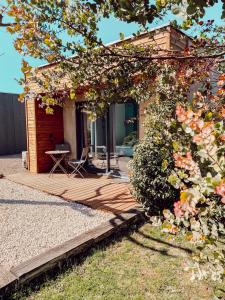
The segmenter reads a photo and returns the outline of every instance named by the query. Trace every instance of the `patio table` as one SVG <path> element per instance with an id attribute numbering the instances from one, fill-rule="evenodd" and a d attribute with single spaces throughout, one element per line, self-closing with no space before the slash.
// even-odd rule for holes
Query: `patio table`
<path id="1" fill-rule="evenodd" d="M 64 159 L 66 155 L 70 153 L 70 151 L 66 150 L 53 150 L 51 151 L 46 151 L 45 154 L 49 155 L 55 163 L 51 170 L 50 169 L 49 176 L 50 176 L 54 173 L 57 168 L 60 168 L 64 174 L 65 173 L 68 176 L 66 169 L 61 165 L 61 163 Z"/>

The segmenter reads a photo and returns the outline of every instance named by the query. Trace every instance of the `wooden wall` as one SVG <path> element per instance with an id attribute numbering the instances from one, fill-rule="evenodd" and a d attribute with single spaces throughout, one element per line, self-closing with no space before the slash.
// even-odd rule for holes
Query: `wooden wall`
<path id="1" fill-rule="evenodd" d="M 52 160 L 49 156 L 45 154 L 45 151 L 54 150 L 56 144 L 63 143 L 64 139 L 63 126 L 63 109 L 60 107 L 55 107 L 53 116 L 46 114 L 45 110 L 39 106 L 38 102 L 34 100 L 26 102 L 27 129 L 27 141 L 29 153 L 28 156 L 28 166 L 30 171 L 36 173 L 48 172 L 53 164 Z"/>
<path id="2" fill-rule="evenodd" d="M 146 37 L 143 39 L 143 43 L 146 44 L 152 44 L 162 50 L 165 50 L 170 48 L 170 26 L 164 28 L 156 30 L 155 34 L 154 35 L 153 40 L 148 40 L 150 39 Z M 145 113 L 145 109 L 148 103 L 149 102 L 143 102 L 145 103 L 140 103 L 139 108 L 139 139 L 142 139 L 144 135 L 144 127 Z"/>
<path id="3" fill-rule="evenodd" d="M 170 26 L 166 27 L 161 30 L 156 31 L 156 33 L 154 37 L 154 41 L 157 42 L 158 47 L 160 47 L 160 49 L 172 50 L 181 51 L 183 50 L 191 44 L 191 39 L 186 35 L 180 31 L 172 27 L 173 26 Z M 144 134 L 144 126 L 143 126 L 145 118 L 145 109 L 148 103 L 149 102 L 145 102 L 140 104 L 139 109 L 139 139 L 143 138 Z"/>

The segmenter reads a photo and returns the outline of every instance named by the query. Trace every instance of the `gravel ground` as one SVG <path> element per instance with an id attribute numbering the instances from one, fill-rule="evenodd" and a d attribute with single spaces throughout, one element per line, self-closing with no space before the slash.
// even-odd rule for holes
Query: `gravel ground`
<path id="1" fill-rule="evenodd" d="M 6 175 L 18 173 L 24 172 L 27 170 L 22 167 L 22 158 L 21 154 L 15 154 L 17 155 L 0 156 L 0 174 Z"/>
<path id="2" fill-rule="evenodd" d="M 23 261 L 35 256 L 80 234 L 95 227 L 101 223 L 113 217 L 111 213 L 106 213 L 94 210 L 80 204 L 67 202 L 58 197 L 49 195 L 35 190 L 9 181 L 5 179 L 0 179 L 0 266 L 7 269 Z"/>

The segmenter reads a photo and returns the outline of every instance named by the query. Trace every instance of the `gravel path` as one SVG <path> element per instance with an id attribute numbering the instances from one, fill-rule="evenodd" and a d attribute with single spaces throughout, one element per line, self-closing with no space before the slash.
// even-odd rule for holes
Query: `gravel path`
<path id="1" fill-rule="evenodd" d="M 0 156 L 0 174 L 6 175 L 13 174 L 17 173 L 26 172 L 26 168 L 25 170 L 22 166 L 22 158 L 21 154 L 15 154 L 17 155 Z"/>
<path id="2" fill-rule="evenodd" d="M 9 181 L 5 179 L 0 179 L 0 265 L 7 269 L 21 262 L 37 255 L 53 247 L 86 231 L 95 227 L 101 223 L 113 217 L 111 213 L 100 212 L 76 203 L 70 203 L 65 201 L 58 197 L 49 195 L 35 190 Z"/>

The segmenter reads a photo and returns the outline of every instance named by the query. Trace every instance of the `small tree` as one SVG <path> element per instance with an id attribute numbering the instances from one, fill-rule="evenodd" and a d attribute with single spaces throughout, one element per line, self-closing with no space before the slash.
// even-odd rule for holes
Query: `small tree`
<path id="1" fill-rule="evenodd" d="M 212 21 L 202 24 L 201 20 L 198 30 L 203 31 L 201 36 L 193 40 L 194 47 L 176 52 L 149 46 L 137 46 L 124 42 L 118 47 L 105 46 L 98 35 L 99 23 L 102 19 L 114 16 L 118 19 L 129 23 L 134 22 L 140 26 L 140 31 L 134 32 L 134 36 L 138 36 L 141 30 L 147 30 L 149 24 L 171 12 L 175 14 L 182 13 L 184 17 L 183 27 L 187 28 L 195 24 L 205 14 L 205 8 L 217 4 L 216 0 L 208 2 L 197 0 L 184 1 L 180 0 L 172 1 L 168 0 L 147 2 L 142 1 L 52 1 L 8 0 L 8 6 L 2 10 L 15 20 L 8 28 L 9 33 L 16 33 L 15 42 L 15 48 L 24 55 L 28 55 L 45 60 L 50 63 L 58 62 L 58 69 L 49 73 L 43 72 L 42 81 L 25 61 L 22 68 L 25 77 L 20 83 L 25 86 L 25 93 L 20 97 L 36 96 L 26 84 L 28 76 L 45 88 L 45 95 L 38 97 L 51 113 L 50 105 L 62 104 L 65 98 L 65 94 L 56 93 L 56 85 L 62 77 L 69 78 L 72 83 L 70 87 L 66 87 L 67 94 L 74 100 L 81 89 L 85 88 L 88 109 L 100 114 L 111 103 L 116 102 L 118 98 L 123 102 L 130 98 L 134 99 L 139 102 L 150 98 L 152 94 L 149 89 L 152 82 L 163 69 L 165 64 L 180 64 L 180 68 L 188 65 L 192 69 L 196 64 L 204 62 L 210 63 L 223 57 L 225 49 L 224 41 L 217 37 L 218 33 Z M 220 15 L 224 16 L 224 5 Z M 124 36 L 121 32 L 120 38 L 123 42 Z M 224 29 L 220 28 L 221 34 Z M 206 36 L 207 32 L 210 39 Z M 217 38 L 217 44 L 214 43 Z"/>

